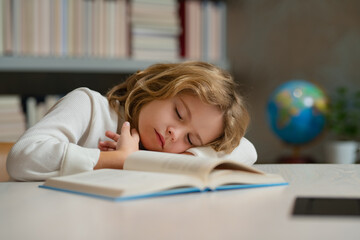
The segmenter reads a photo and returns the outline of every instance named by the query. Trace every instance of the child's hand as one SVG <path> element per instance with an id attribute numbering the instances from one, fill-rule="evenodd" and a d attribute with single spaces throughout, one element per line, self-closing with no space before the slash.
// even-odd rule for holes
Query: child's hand
<path id="1" fill-rule="evenodd" d="M 135 128 L 130 130 L 130 125 L 128 125 L 128 122 L 125 122 L 122 127 L 121 130 L 121 135 L 111 131 L 107 131 L 105 132 L 105 136 L 113 140 L 114 141 L 100 141 L 98 144 L 98 148 L 102 151 L 110 151 L 119 150 L 121 147 L 121 150 L 126 150 L 123 148 L 127 148 L 129 147 L 130 152 L 136 151 L 139 150 L 139 136 Z M 119 141 L 120 137 L 122 138 L 121 142 Z"/>
<path id="2" fill-rule="evenodd" d="M 106 131 L 106 136 L 110 138 L 115 141 L 109 141 L 99 142 L 99 149 L 101 150 L 98 162 L 94 167 L 94 169 L 109 168 L 122 169 L 125 161 L 128 155 L 134 152 L 139 150 L 139 144 L 140 138 L 138 133 L 135 129 L 131 129 L 129 122 L 125 122 L 122 126 L 120 135 L 110 131 Z"/>
<path id="3" fill-rule="evenodd" d="M 125 122 L 122 127 L 121 130 L 116 146 L 116 150 L 122 151 L 123 152 L 127 155 L 131 154 L 131 153 L 139 150 L 139 144 L 140 138 L 138 133 L 136 129 L 135 128 L 131 129 L 130 126 L 129 122 Z M 113 137 L 118 137 L 116 136 L 115 136 Z"/>
<path id="4" fill-rule="evenodd" d="M 100 141 L 98 144 L 98 148 L 102 151 L 111 151 L 116 150 L 117 141 L 119 140 L 120 136 L 120 135 L 114 132 L 110 131 L 106 131 L 105 134 L 105 136 L 113 140 L 114 141 Z"/>

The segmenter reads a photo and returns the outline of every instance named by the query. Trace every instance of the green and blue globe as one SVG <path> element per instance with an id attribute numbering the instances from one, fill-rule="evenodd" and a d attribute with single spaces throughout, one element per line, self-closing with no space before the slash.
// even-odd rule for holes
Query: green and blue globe
<path id="1" fill-rule="evenodd" d="M 284 142 L 291 145 L 300 145 L 308 143 L 315 139 L 325 128 L 327 107 L 327 97 L 323 90 L 310 82 L 303 80 L 291 80 L 280 85 L 271 95 L 268 101 L 267 107 L 268 119 L 271 128 L 276 135 Z"/>

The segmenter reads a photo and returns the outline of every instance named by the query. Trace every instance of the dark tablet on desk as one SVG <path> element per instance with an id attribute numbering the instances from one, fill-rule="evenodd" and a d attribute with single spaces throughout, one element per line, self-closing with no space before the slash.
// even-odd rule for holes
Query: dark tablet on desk
<path id="1" fill-rule="evenodd" d="M 299 197 L 296 198 L 293 210 L 293 215 L 298 216 L 347 216 L 360 217 L 360 198 L 341 198 L 307 197 Z"/>

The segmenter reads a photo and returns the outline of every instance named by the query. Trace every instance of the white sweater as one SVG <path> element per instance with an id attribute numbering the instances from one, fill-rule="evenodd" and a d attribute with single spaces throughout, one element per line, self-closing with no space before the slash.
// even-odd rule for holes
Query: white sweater
<path id="1" fill-rule="evenodd" d="M 86 88 L 80 88 L 71 92 L 64 97 L 48 112 L 44 118 L 35 125 L 26 131 L 20 138 L 9 153 L 7 161 L 7 169 L 11 177 L 16 180 L 25 181 L 43 180 L 55 176 L 72 174 L 85 171 L 91 171 L 97 163 L 100 153 L 98 146 L 99 141 L 108 140 L 105 136 L 105 131 L 109 130 L 117 133 L 118 126 L 121 126 L 124 120 L 118 117 L 117 113 L 111 109 L 107 99 L 99 93 Z M 253 145 L 247 140 L 243 138 L 239 146 L 231 154 L 227 155 L 220 152 L 216 152 L 209 147 L 194 148 L 187 150 L 195 155 L 209 157 L 219 157 L 236 159 L 246 164 L 251 165 L 256 161 L 257 157 L 256 151 Z"/>

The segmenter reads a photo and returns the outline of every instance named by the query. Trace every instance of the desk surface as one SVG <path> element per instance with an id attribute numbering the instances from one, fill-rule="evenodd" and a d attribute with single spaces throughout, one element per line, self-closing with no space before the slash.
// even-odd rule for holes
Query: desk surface
<path id="1" fill-rule="evenodd" d="M 180 195 L 122 202 L 114 202 L 38 188 L 39 182 L 24 183 L 8 182 L 0 184 L 0 239 L 125 239 L 274 239 L 278 240 L 285 239 L 328 239 L 359 239 L 360 233 L 360 217 L 344 217 L 340 218 L 328 217 L 295 217 L 291 215 L 294 199 L 298 196 L 327 196 L 360 197 L 360 165 L 321 165 L 255 165 L 255 167 L 270 173 L 279 173 L 291 184 L 286 187 L 277 187 Z"/>

